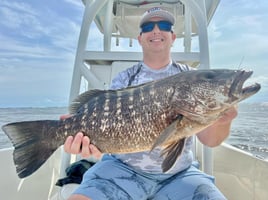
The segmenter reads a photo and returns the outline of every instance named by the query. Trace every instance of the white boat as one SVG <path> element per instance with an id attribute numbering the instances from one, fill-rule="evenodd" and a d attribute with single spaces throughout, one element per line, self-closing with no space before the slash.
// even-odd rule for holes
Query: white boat
<path id="1" fill-rule="evenodd" d="M 193 66 L 205 69 L 210 67 L 208 42 L 207 27 L 219 3 L 219 0 L 149 0 L 145 1 L 139 0 L 83 0 L 85 7 L 77 51 L 70 94 L 70 101 L 72 101 L 78 94 L 84 90 L 97 88 L 106 90 L 115 74 L 142 59 L 142 53 L 131 50 L 131 46 L 136 44 L 133 41 L 139 33 L 137 28 L 140 17 L 144 11 L 152 7 L 157 6 L 163 7 L 173 13 L 177 20 L 174 30 L 180 43 L 183 47 L 182 51 L 175 51 L 171 53 L 174 60 L 187 63 Z M 194 150 L 196 159 L 200 162 L 201 169 L 209 174 L 213 174 L 216 178 L 216 184 L 229 200 L 264 200 L 268 199 L 268 162 L 262 159 L 224 143 L 219 147 L 211 149 L 201 145 L 197 140 Z M 58 149 L 40 169 L 32 175 L 24 179 L 19 179 L 17 175 L 12 156 L 13 148 L 9 148 L 0 150 L 1 167 L 0 176 L 0 198 L 7 200 L 15 200 L 24 199 L 31 200 L 42 199 L 59 200 L 66 199 L 77 185 L 72 184 L 62 187 L 54 186 L 57 180 L 65 176 L 65 170 L 68 165 L 76 159 L 63 152 L 62 148 Z M 103 36 L 101 51 L 96 51 L 88 50 L 91 44 L 88 40 L 95 35 L 90 35 L 90 27 L 94 21 Z M 113 51 L 112 47 L 112 40 L 120 47 L 127 43 L 129 47 L 123 47 L 128 51 Z M 192 41 L 197 41 L 198 50 L 193 53 Z"/>

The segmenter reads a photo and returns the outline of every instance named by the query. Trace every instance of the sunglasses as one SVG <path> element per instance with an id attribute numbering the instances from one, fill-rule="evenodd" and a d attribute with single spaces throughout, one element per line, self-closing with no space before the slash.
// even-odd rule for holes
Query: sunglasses
<path id="1" fill-rule="evenodd" d="M 163 31 L 168 31 L 166 32 L 172 31 L 172 24 L 170 22 L 166 21 L 152 21 L 150 22 L 149 22 L 142 24 L 140 28 L 141 28 L 141 31 L 142 33 L 151 32 L 154 28 L 156 24 L 160 30 Z"/>

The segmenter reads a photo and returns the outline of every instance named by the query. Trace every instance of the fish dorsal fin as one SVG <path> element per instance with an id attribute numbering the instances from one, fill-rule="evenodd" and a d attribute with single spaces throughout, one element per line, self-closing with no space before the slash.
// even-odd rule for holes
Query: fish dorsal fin
<path id="1" fill-rule="evenodd" d="M 89 100 L 96 97 L 100 95 L 103 95 L 107 93 L 113 94 L 113 93 L 119 96 L 121 96 L 125 91 L 129 91 L 134 90 L 138 87 L 143 87 L 147 85 L 151 84 L 155 81 L 151 81 L 151 82 L 146 83 L 135 86 L 128 86 L 130 87 L 114 90 L 102 90 L 96 89 L 87 91 L 81 94 L 75 98 L 71 104 L 70 103 L 69 110 L 70 114 L 74 114 L 77 113 L 82 106 L 89 102 Z"/>
<path id="2" fill-rule="evenodd" d="M 90 90 L 83 93 L 76 97 L 72 102 L 69 107 L 69 110 L 70 114 L 74 114 L 84 105 L 88 103 L 90 99 L 94 98 L 107 92 L 106 90 L 100 90 L 96 89 L 94 90 Z"/>

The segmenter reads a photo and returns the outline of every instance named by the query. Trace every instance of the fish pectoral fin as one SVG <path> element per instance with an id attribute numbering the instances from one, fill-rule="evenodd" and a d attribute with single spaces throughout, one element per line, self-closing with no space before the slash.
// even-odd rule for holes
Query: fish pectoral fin
<path id="1" fill-rule="evenodd" d="M 162 167 L 162 171 L 165 172 L 169 170 L 174 164 L 178 158 L 181 154 L 183 150 L 185 144 L 186 138 L 183 138 L 170 144 L 162 151 L 161 156 L 163 156 L 165 157 L 161 167 Z"/>
<path id="2" fill-rule="evenodd" d="M 178 125 L 181 121 L 183 117 L 182 115 L 178 115 L 176 120 L 173 122 L 165 129 L 163 131 L 157 138 L 151 149 L 151 151 L 158 146 L 160 146 L 164 144 L 169 140 L 173 137 L 172 136 L 176 135 L 177 129 L 178 129 Z"/>

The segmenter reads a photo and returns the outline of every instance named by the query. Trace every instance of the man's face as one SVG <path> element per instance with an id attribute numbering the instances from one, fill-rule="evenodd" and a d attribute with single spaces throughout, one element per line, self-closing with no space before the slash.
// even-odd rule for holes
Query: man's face
<path id="1" fill-rule="evenodd" d="M 147 51 L 170 51 L 170 49 L 172 45 L 176 38 L 175 34 L 174 34 L 170 31 L 161 31 L 157 25 L 155 25 L 152 31 L 148 32 L 140 33 L 142 34 L 138 36 L 138 40 L 143 49 L 143 50 L 146 54 Z M 155 22 L 159 21 L 163 21 L 163 19 L 158 17 L 155 17 L 150 20 L 150 21 Z"/>

